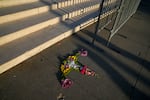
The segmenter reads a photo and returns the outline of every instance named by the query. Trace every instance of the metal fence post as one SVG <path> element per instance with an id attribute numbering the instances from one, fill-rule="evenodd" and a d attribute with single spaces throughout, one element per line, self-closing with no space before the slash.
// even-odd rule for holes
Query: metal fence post
<path id="1" fill-rule="evenodd" d="M 95 41 L 99 28 L 100 24 L 100 17 L 102 13 L 103 7 L 103 5 L 105 0 L 102 0 L 101 4 L 100 5 L 99 10 L 98 21 L 97 21 L 95 30 L 94 34 L 95 34 L 93 38 L 92 42 L 93 46 Z"/>
<path id="2" fill-rule="evenodd" d="M 124 0 L 120 0 L 119 6 L 115 20 L 110 33 L 107 43 L 107 47 L 108 47 L 110 42 L 115 29 L 116 29 L 117 26 L 121 16 L 121 11 L 123 6 Z"/>

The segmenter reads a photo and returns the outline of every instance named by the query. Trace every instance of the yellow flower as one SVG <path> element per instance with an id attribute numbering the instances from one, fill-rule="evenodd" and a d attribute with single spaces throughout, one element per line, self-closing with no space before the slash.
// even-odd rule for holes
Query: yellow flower
<path id="1" fill-rule="evenodd" d="M 64 65 L 62 64 L 61 64 L 61 69 L 62 73 L 64 69 Z"/>

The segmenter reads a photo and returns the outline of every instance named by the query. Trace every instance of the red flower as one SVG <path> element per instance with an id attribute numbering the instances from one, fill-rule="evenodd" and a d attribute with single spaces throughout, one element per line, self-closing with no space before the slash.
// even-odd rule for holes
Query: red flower
<path id="1" fill-rule="evenodd" d="M 80 69 L 81 74 L 85 74 L 86 72 L 87 66 L 83 66 L 85 67 L 82 67 L 81 71 Z"/>

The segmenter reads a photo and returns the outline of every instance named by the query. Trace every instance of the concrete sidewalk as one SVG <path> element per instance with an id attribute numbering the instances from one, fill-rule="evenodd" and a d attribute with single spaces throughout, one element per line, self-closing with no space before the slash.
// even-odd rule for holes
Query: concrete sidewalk
<path id="1" fill-rule="evenodd" d="M 106 40 L 109 34 L 105 30 L 98 34 L 96 39 L 95 46 L 92 46 L 91 43 L 93 36 L 93 28 L 95 24 L 88 27 L 74 35 L 66 39 L 47 49 L 43 52 L 22 63 L 10 70 L 0 75 L 0 100 L 56 100 L 59 93 L 63 93 L 65 96 L 65 100 L 149 100 L 150 98 L 150 43 L 150 28 L 149 30 L 150 22 L 150 13 L 145 12 L 140 9 L 121 29 L 113 39 L 109 47 L 110 48 L 106 47 Z M 58 68 L 64 56 L 71 54 L 76 50 L 82 49 L 83 48 L 87 49 L 88 53 L 89 53 L 88 57 L 81 58 L 81 63 L 85 64 L 95 71 L 100 75 L 100 78 L 84 76 L 76 72 L 72 72 L 69 76 L 74 82 L 73 86 L 68 89 L 62 89 L 59 82 L 57 78 L 57 74 Z"/>

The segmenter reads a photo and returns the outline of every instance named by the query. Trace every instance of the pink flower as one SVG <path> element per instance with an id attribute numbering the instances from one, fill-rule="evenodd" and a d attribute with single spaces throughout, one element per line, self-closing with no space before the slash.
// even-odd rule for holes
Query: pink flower
<path id="1" fill-rule="evenodd" d="M 80 69 L 81 74 L 84 74 L 90 76 L 95 76 L 95 72 L 90 69 L 86 66 L 84 65 L 85 66 L 81 68 L 83 69 Z"/>
<path id="2" fill-rule="evenodd" d="M 61 84 L 62 88 L 70 88 L 72 86 L 73 82 L 73 81 L 69 79 L 64 79 L 66 80 L 62 80 Z"/>
<path id="3" fill-rule="evenodd" d="M 87 56 L 88 54 L 89 53 L 85 50 L 82 50 L 79 52 L 81 56 Z"/>

